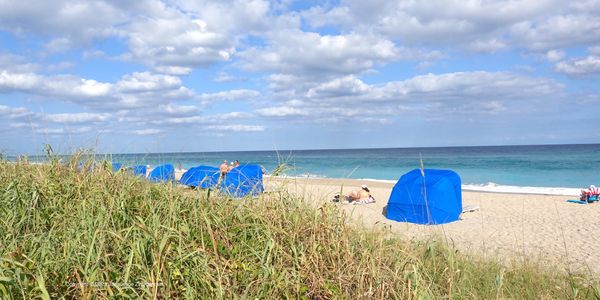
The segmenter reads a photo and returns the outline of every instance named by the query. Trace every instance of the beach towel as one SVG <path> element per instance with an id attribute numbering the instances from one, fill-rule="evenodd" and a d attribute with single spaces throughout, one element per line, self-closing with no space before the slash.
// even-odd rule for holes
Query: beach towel
<path id="1" fill-rule="evenodd" d="M 352 201 L 351 204 L 357 205 L 361 205 L 374 203 L 376 202 L 374 198 L 372 196 L 367 199 L 359 200 Z"/>

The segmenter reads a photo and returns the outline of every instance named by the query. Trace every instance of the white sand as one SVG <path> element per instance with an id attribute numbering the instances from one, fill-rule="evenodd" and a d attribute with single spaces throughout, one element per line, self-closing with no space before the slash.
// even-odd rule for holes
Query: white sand
<path id="1" fill-rule="evenodd" d="M 266 178 L 267 189 L 287 188 L 290 192 L 300 194 L 317 205 L 331 200 L 334 194 L 339 193 L 342 185 L 344 194 L 357 189 L 364 183 L 368 184 L 377 203 L 365 205 L 341 205 L 355 221 L 360 222 L 365 226 L 389 226 L 392 233 L 406 239 L 426 239 L 437 236 L 463 253 L 500 260 L 505 262 L 530 260 L 553 265 L 565 271 L 600 274 L 600 203 L 585 205 L 564 202 L 574 196 L 507 194 L 463 191 L 463 206 L 474 205 L 481 207 L 478 211 L 463 213 L 459 221 L 441 225 L 419 225 L 394 221 L 386 219 L 383 212 L 394 184 L 346 179 L 270 179 Z"/>

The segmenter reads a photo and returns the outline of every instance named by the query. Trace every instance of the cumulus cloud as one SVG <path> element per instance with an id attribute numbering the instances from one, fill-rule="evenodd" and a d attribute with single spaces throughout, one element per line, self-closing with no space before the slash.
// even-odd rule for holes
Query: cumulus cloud
<path id="1" fill-rule="evenodd" d="M 154 135 L 162 133 L 163 131 L 159 129 L 155 129 L 149 128 L 148 129 L 144 129 L 134 130 L 131 132 L 136 135 L 143 135 L 141 136 L 150 135 Z"/>
<path id="2" fill-rule="evenodd" d="M 231 75 L 225 72 L 219 72 L 215 78 L 214 77 L 213 81 L 218 82 L 228 82 L 239 81 L 243 81 L 247 80 L 247 79 L 243 77 L 239 77 Z"/>
<path id="3" fill-rule="evenodd" d="M 143 18 L 131 24 L 127 31 L 130 53 L 126 54 L 123 58 L 136 61 L 140 61 L 161 71 L 177 74 L 187 74 L 195 67 L 205 67 L 218 62 L 228 61 L 235 50 L 231 40 L 227 35 L 209 30 L 206 23 L 201 20 L 195 20 L 183 15 L 174 12 L 167 18 Z"/>
<path id="4" fill-rule="evenodd" d="M 253 47 L 238 54 L 243 61 L 241 65 L 245 69 L 253 71 L 269 71 L 287 74 L 314 75 L 320 76 L 359 73 L 370 69 L 380 63 L 388 62 L 398 58 L 399 50 L 391 41 L 373 36 L 353 34 L 341 35 L 322 35 L 317 33 L 295 30 L 291 31 L 280 31 L 272 33 L 269 37 L 269 45 L 263 48 Z"/>
<path id="5" fill-rule="evenodd" d="M 416 76 L 402 81 L 392 81 L 380 84 L 368 84 L 354 76 L 343 77 L 319 84 L 312 88 L 300 99 L 290 100 L 283 105 L 263 107 L 254 111 L 257 115 L 268 118 L 293 118 L 300 121 L 328 120 L 333 121 L 351 118 L 356 121 L 371 122 L 378 120 L 387 122 L 400 116 L 419 114 L 444 115 L 449 114 L 478 116 L 510 112 L 509 107 L 515 108 L 512 112 L 523 111 L 541 101 L 560 98 L 565 86 L 549 79 L 529 77 L 507 72 L 493 72 L 477 71 L 475 72 L 458 72 L 442 74 L 429 74 Z"/>
<path id="6" fill-rule="evenodd" d="M 11 107 L 4 105 L 0 105 L 0 116 L 5 116 L 13 119 L 15 118 L 19 118 L 31 115 L 31 113 L 26 108 L 22 107 Z"/>
<path id="7" fill-rule="evenodd" d="M 47 46 L 52 51 L 63 51 L 74 43 L 79 44 L 87 44 L 94 39 L 107 37 L 115 33 L 114 25 L 127 20 L 126 14 L 106 1 L 99 1 L 77 2 L 66 0 L 46 1 L 39 0 L 35 1 L 0 1 L 0 28 L 18 35 L 33 34 L 53 38 Z"/>
<path id="8" fill-rule="evenodd" d="M 122 78 L 115 86 L 116 91 L 123 93 L 141 92 L 139 91 L 147 92 L 164 90 L 178 88 L 181 86 L 181 81 L 178 77 L 159 74 L 154 74 L 147 72 L 135 72 L 135 73 L 123 76 Z"/>
<path id="9" fill-rule="evenodd" d="M 411 45 L 426 45 L 464 47 L 466 49 L 479 52 L 491 52 L 518 47 L 535 51 L 542 51 L 571 46 L 575 44 L 590 44 L 599 40 L 600 10 L 596 0 L 569 2 L 552 0 L 536 1 L 445 1 L 441 0 L 427 1 L 365 1 L 347 0 L 338 5 L 329 7 L 323 6 L 314 7 L 303 12 L 304 19 L 315 28 L 326 26 L 337 26 L 357 32 L 377 32 L 394 41 L 399 41 Z"/>
<path id="10" fill-rule="evenodd" d="M 59 128 L 52 128 L 44 127 L 42 128 L 34 128 L 34 131 L 45 134 L 54 135 L 74 134 L 78 134 L 87 133 L 93 130 L 92 129 L 91 127 L 83 127 L 65 128 L 67 127 Z"/>
<path id="11" fill-rule="evenodd" d="M 260 96 L 260 92 L 254 90 L 242 89 L 238 89 L 236 90 L 232 90 L 224 91 L 213 93 L 204 93 L 196 97 L 200 100 L 205 103 L 210 103 L 222 101 L 244 100 L 256 98 L 256 97 Z"/>
<path id="12" fill-rule="evenodd" d="M 232 124 L 228 125 L 211 125 L 206 127 L 207 129 L 219 131 L 245 132 L 260 132 L 265 130 L 265 127 L 260 125 L 251 125 L 235 124 Z"/>
<path id="13" fill-rule="evenodd" d="M 564 73 L 568 75 L 583 75 L 600 74 L 600 56 L 591 55 L 586 57 L 573 59 L 567 61 L 563 61 L 556 64 L 555 69 L 558 72 Z"/>
<path id="14" fill-rule="evenodd" d="M 114 110 L 125 107 L 133 108 L 138 107 L 154 107 L 156 102 L 163 103 L 175 100 L 186 99 L 193 99 L 196 95 L 191 91 L 183 86 L 179 78 L 173 76 L 141 72 L 125 75 L 118 81 L 114 83 L 97 81 L 93 79 L 86 79 L 71 75 L 61 75 L 49 76 L 26 72 L 0 71 L 0 92 L 22 92 L 45 98 L 56 98 L 62 101 L 80 104 L 87 107 L 100 108 L 106 110 Z"/>
<path id="15" fill-rule="evenodd" d="M 562 60 L 565 56 L 566 55 L 564 51 L 558 50 L 551 50 L 545 53 L 545 59 L 551 62 L 556 62 Z"/>
<path id="16" fill-rule="evenodd" d="M 59 114 L 48 114 L 43 116 L 44 120 L 52 122 L 61 123 L 78 123 L 99 122 L 106 121 L 110 119 L 110 115 L 105 113 L 104 114 L 92 113 L 63 113 Z"/>
<path id="17" fill-rule="evenodd" d="M 534 50 L 542 50 L 569 47 L 576 45 L 588 45 L 592 43 L 596 43 L 600 38 L 600 18 L 598 15 L 576 14 L 570 14 L 564 15 L 560 14 L 544 18 L 538 21 L 533 20 L 529 20 L 518 23 L 511 27 L 510 35 L 524 47 Z"/>
<path id="18" fill-rule="evenodd" d="M 309 113 L 309 111 L 305 109 L 286 106 L 277 106 L 275 107 L 270 107 L 259 109 L 255 111 L 258 115 L 265 117 L 280 117 L 301 116 L 307 116 Z"/>

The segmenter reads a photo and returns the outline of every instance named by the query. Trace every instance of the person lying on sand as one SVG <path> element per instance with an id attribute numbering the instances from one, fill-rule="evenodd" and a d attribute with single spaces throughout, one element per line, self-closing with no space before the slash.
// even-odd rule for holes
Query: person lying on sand
<path id="1" fill-rule="evenodd" d="M 344 202 L 342 203 L 362 204 L 366 204 L 375 202 L 375 199 L 371 196 L 369 188 L 365 185 L 363 184 L 359 190 L 357 191 L 350 192 L 349 195 L 345 195 L 344 198 Z M 334 202 L 339 202 L 339 195 L 334 196 Z"/>

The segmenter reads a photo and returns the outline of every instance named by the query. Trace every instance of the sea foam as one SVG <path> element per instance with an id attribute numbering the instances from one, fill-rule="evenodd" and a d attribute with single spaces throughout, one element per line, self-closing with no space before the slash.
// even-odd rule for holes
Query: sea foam
<path id="1" fill-rule="evenodd" d="M 498 185 L 497 183 L 490 182 L 486 184 L 466 184 L 462 185 L 462 190 L 473 191 L 493 192 L 498 193 L 508 193 L 531 194 L 558 195 L 576 196 L 580 195 L 581 189 L 575 188 L 553 187 L 543 187 L 521 186 Z"/>
<path id="2" fill-rule="evenodd" d="M 582 190 L 577 188 L 555 187 L 544 187 L 522 186 L 501 185 L 491 182 L 484 184 L 464 184 L 460 187 L 466 191 L 476 191 L 498 193 L 508 193 L 531 194 L 556 195 L 579 196 Z M 363 178 L 358 180 L 388 183 L 396 183 L 396 180 L 386 180 L 367 178 Z"/>

